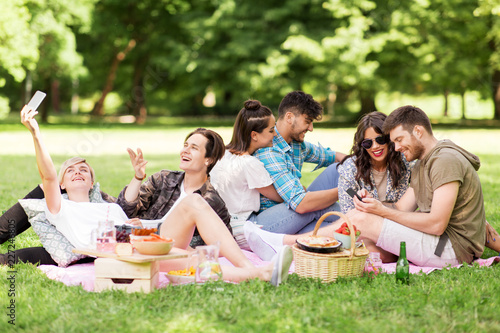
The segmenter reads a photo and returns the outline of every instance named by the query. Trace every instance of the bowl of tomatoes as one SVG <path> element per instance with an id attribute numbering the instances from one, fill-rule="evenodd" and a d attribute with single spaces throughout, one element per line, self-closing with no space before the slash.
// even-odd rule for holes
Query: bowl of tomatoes
<path id="1" fill-rule="evenodd" d="M 345 249 L 350 249 L 351 247 L 351 231 L 348 226 L 346 222 L 344 222 L 336 231 L 335 229 L 334 235 L 333 235 L 335 239 L 342 243 L 341 247 Z M 356 227 L 357 226 L 353 225 L 355 242 L 358 239 L 361 233 Z"/>

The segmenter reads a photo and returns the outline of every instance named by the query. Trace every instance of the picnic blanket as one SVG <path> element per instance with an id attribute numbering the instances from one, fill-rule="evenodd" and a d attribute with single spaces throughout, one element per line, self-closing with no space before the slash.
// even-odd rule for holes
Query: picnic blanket
<path id="1" fill-rule="evenodd" d="M 61 282 L 68 286 L 82 286 L 85 291 L 93 291 L 95 278 L 94 271 L 94 263 L 83 264 L 71 265 L 65 268 L 51 265 L 42 265 L 38 268 L 45 273 L 48 278 Z M 421 267 L 410 264 L 410 273 L 415 274 L 421 273 L 428 274 L 436 270 L 440 270 L 442 268 L 428 267 Z M 252 252 L 242 250 L 247 258 L 257 267 L 269 264 L 269 262 L 263 261 L 256 255 Z M 490 266 L 496 263 L 500 262 L 500 256 L 484 259 L 479 259 L 474 262 L 482 266 Z M 169 281 L 166 276 L 166 272 L 160 272 L 157 288 L 163 288 L 169 285 Z M 395 272 L 396 263 L 388 263 L 382 265 L 382 271 L 391 274 Z M 226 258 L 220 257 L 219 261 L 221 265 L 232 265 Z M 294 273 L 294 265 L 293 262 L 290 268 L 290 273 Z M 448 267 L 451 268 L 457 268 L 463 266 L 461 265 Z M 366 268 L 365 271 L 373 271 L 373 268 Z"/>
<path id="2" fill-rule="evenodd" d="M 79 264 L 71 265 L 65 268 L 52 265 L 40 265 L 38 268 L 46 274 L 48 278 L 61 282 L 68 286 L 82 286 L 85 291 L 94 291 L 94 284 L 95 278 L 94 263 L 86 263 L 84 264 Z M 267 265 L 270 263 L 260 259 L 257 255 L 252 252 L 242 250 L 248 259 L 257 267 Z M 160 272 L 159 278 L 156 288 L 162 288 L 170 284 L 165 272 Z M 219 261 L 221 265 L 234 266 L 225 258 L 220 256 Z M 290 273 L 294 271 L 293 262 L 290 268 Z"/>
<path id="3" fill-rule="evenodd" d="M 430 267 L 423 267 L 414 265 L 410 263 L 410 274 L 417 274 L 421 273 L 424 274 L 428 274 L 434 271 L 443 269 L 444 268 Z M 491 257 L 486 259 L 478 259 L 473 262 L 478 264 L 480 266 L 490 266 L 496 263 L 500 262 L 500 256 Z M 396 262 L 390 263 L 382 264 L 382 272 L 388 273 L 390 274 L 394 274 L 396 270 Z M 461 263 L 460 265 L 452 266 L 445 267 L 445 269 L 454 268 L 458 268 L 463 266 Z M 369 272 L 373 272 L 375 270 L 371 267 L 365 267 L 365 271 Z"/>

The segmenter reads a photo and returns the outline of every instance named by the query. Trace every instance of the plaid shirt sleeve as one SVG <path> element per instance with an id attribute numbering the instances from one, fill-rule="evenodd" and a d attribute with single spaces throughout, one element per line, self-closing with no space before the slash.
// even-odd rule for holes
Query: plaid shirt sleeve
<path id="1" fill-rule="evenodd" d="M 322 167 L 328 166 L 334 163 L 335 159 L 336 153 L 329 148 L 324 148 L 319 142 L 317 146 L 308 142 L 303 142 L 301 145 L 305 163 L 306 162 L 317 164 L 317 165 L 313 171 L 314 171 Z"/>
<path id="2" fill-rule="evenodd" d="M 276 151 L 271 148 L 266 149 L 260 149 L 256 155 L 257 158 L 262 162 L 269 173 L 274 183 L 274 186 L 279 194 L 288 205 L 288 207 L 294 210 L 305 196 L 305 191 L 299 179 L 292 171 L 295 167 L 291 160 L 287 161 L 284 154 Z M 261 210 L 271 207 L 277 203 L 265 198 L 261 202 Z"/>

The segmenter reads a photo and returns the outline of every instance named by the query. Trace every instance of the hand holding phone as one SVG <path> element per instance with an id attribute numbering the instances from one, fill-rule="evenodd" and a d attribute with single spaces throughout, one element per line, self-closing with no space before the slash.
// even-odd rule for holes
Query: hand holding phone
<path id="1" fill-rule="evenodd" d="M 41 91 L 36 91 L 35 93 L 27 105 L 36 110 L 44 99 L 46 95 L 47 94 Z"/>
<path id="2" fill-rule="evenodd" d="M 353 198 L 354 198 L 355 195 L 362 203 L 363 201 L 362 199 L 353 188 L 348 188 L 346 192 Z"/>

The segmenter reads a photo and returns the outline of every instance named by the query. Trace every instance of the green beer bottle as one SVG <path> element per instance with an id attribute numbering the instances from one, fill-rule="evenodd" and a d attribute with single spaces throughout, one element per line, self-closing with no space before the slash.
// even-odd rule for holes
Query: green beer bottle
<path id="1" fill-rule="evenodd" d="M 400 251 L 399 258 L 396 265 L 396 282 L 397 282 L 408 285 L 409 283 L 409 263 L 406 257 L 406 243 L 402 240 L 400 243 Z"/>

